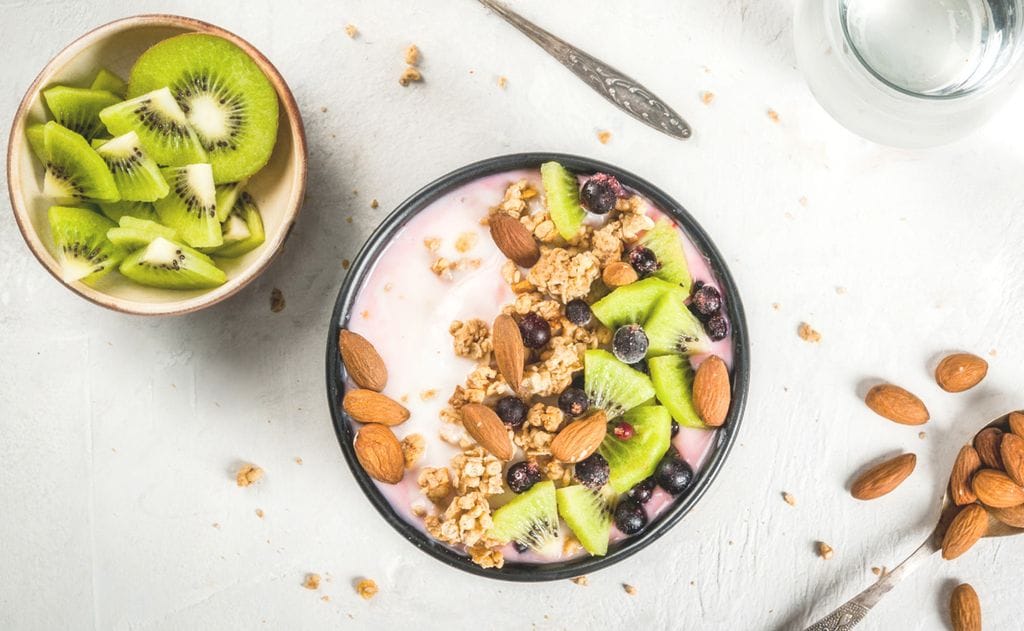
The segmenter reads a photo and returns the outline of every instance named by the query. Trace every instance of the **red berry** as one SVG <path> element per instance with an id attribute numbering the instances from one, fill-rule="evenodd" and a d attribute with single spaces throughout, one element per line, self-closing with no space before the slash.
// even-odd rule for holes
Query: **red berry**
<path id="1" fill-rule="evenodd" d="M 613 427 L 613 435 L 620 440 L 628 440 L 634 436 L 635 430 L 631 424 L 625 421 L 620 421 Z"/>

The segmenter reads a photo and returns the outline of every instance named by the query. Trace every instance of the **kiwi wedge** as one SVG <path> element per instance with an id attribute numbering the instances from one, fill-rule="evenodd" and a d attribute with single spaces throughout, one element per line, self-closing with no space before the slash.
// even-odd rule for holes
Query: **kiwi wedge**
<path id="1" fill-rule="evenodd" d="M 31 149 L 36 156 L 44 166 L 47 162 L 45 147 L 45 125 L 41 123 L 31 125 L 26 128 L 26 136 Z"/>
<path id="2" fill-rule="evenodd" d="M 104 161 L 82 136 L 62 126 L 56 122 L 50 121 L 44 125 L 43 130 L 45 162 L 45 170 L 43 194 L 56 200 L 60 203 L 73 203 L 87 199 L 102 201 L 118 201 L 120 196 L 113 178 Z"/>
<path id="3" fill-rule="evenodd" d="M 91 90 L 101 90 L 109 92 L 117 96 L 121 99 L 125 98 L 127 91 L 127 83 L 114 73 L 104 68 L 101 68 L 90 86 Z"/>
<path id="4" fill-rule="evenodd" d="M 678 355 L 666 355 L 649 359 L 647 363 L 658 400 L 669 412 L 674 420 L 682 426 L 698 428 L 706 427 L 694 406 L 692 396 L 692 388 L 694 372 L 688 358 Z"/>
<path id="5" fill-rule="evenodd" d="M 226 274 L 212 263 L 207 256 L 185 245 L 160 236 L 154 239 L 144 247 L 137 250 L 124 259 L 119 269 L 124 276 L 140 284 L 153 287 L 173 289 L 201 289 L 217 287 L 226 281 Z"/>
<path id="6" fill-rule="evenodd" d="M 563 239 L 570 240 L 578 234 L 586 213 L 579 201 L 579 187 L 577 177 L 560 164 L 553 161 L 542 163 L 540 168 L 547 209 L 556 227 Z"/>
<path id="7" fill-rule="evenodd" d="M 672 222 L 662 219 L 657 222 L 654 227 L 645 233 L 639 240 L 638 244 L 651 250 L 655 255 L 660 266 L 653 276 L 674 284 L 681 285 L 688 296 L 692 287 L 692 281 L 682 244 L 680 233 Z"/>
<path id="8" fill-rule="evenodd" d="M 169 184 L 171 189 L 168 195 L 155 203 L 155 209 L 161 223 L 176 230 L 185 243 L 193 247 L 214 247 L 222 245 L 223 241 L 220 224 L 217 220 L 215 203 L 216 195 L 211 166 L 207 164 L 192 164 L 186 166 L 163 169 L 162 174 Z"/>
<path id="9" fill-rule="evenodd" d="M 559 513 L 586 551 L 595 556 L 604 556 L 607 552 L 612 522 L 612 502 L 615 498 L 605 490 L 594 491 L 582 485 L 574 485 L 557 489 L 556 496 Z"/>
<path id="10" fill-rule="evenodd" d="M 77 133 L 88 141 L 106 132 L 103 124 L 98 115 L 101 110 L 117 103 L 121 100 L 118 96 L 108 91 L 61 86 L 54 86 L 43 91 L 42 95 L 55 121 L 61 125 Z"/>
<path id="11" fill-rule="evenodd" d="M 169 188 L 156 163 L 144 150 L 136 132 L 132 131 L 104 143 L 95 150 L 104 160 L 112 175 L 123 200 L 151 202 L 165 197 L 169 193 Z"/>
<path id="12" fill-rule="evenodd" d="M 121 218 L 117 227 L 111 228 L 107 233 L 107 237 L 112 243 L 130 250 L 134 250 L 147 245 L 159 236 L 172 241 L 178 240 L 178 236 L 175 230 L 151 221 L 125 215 Z"/>
<path id="13" fill-rule="evenodd" d="M 679 287 L 657 278 L 648 278 L 619 287 L 606 296 L 591 305 L 592 312 L 600 322 L 613 331 L 622 325 L 643 323 L 652 309 L 667 292 L 676 292 L 685 297 Z"/>
<path id="14" fill-rule="evenodd" d="M 226 221 L 239 196 L 247 183 L 249 179 L 245 179 L 237 182 L 216 185 L 216 196 L 217 216 L 218 220 L 222 223 Z"/>
<path id="15" fill-rule="evenodd" d="M 584 389 L 592 405 L 605 411 L 608 418 L 612 419 L 635 407 L 652 400 L 655 396 L 654 387 L 649 377 L 643 373 L 618 360 L 612 353 L 601 349 L 594 349 L 585 351 L 584 360 Z"/>
<path id="16" fill-rule="evenodd" d="M 207 155 L 184 113 L 168 89 L 164 87 L 106 108 L 99 112 L 99 116 L 110 132 L 117 137 L 135 131 L 147 153 L 161 166 L 180 166 L 207 161 Z"/>
<path id="17" fill-rule="evenodd" d="M 626 440 L 621 440 L 610 433 L 606 435 L 599 449 L 600 454 L 609 462 L 610 472 L 609 484 L 616 493 L 623 493 L 653 474 L 659 462 L 670 447 L 672 418 L 668 410 L 662 406 L 651 405 L 634 408 L 623 416 L 623 420 L 631 424 L 634 430 L 633 436 Z"/>
<path id="18" fill-rule="evenodd" d="M 705 351 L 709 348 L 710 342 L 701 323 L 684 303 L 685 294 L 681 289 L 676 288 L 665 293 L 652 308 L 643 324 L 649 343 L 646 358 L 675 353 L 689 355 Z"/>
<path id="19" fill-rule="evenodd" d="M 545 555 L 559 551 L 558 541 L 560 536 L 560 529 L 555 487 L 552 481 L 547 480 L 535 484 L 532 488 L 516 497 L 493 513 L 493 525 L 487 534 L 492 538 L 504 543 L 515 541 Z"/>
<path id="20" fill-rule="evenodd" d="M 265 232 L 260 212 L 252 197 L 244 191 L 238 198 L 231 210 L 226 221 L 222 225 L 222 236 L 224 245 L 213 252 L 216 257 L 231 258 L 242 256 L 265 242 Z"/>
<path id="21" fill-rule="evenodd" d="M 214 35 L 191 33 L 165 39 L 144 52 L 137 60 L 130 74 L 128 96 L 133 97 L 167 86 L 199 137 L 213 167 L 215 181 L 219 183 L 234 182 L 253 175 L 268 162 L 276 142 L 279 112 L 277 94 L 267 77 L 247 53 L 233 43 Z"/>
<path id="22" fill-rule="evenodd" d="M 102 202 L 98 203 L 101 212 L 110 219 L 118 223 L 122 217 L 129 216 L 154 222 L 159 222 L 159 218 L 156 213 L 152 203 L 129 201 L 123 202 Z"/>
<path id="23" fill-rule="evenodd" d="M 62 278 L 68 282 L 83 280 L 93 280 L 105 274 L 124 259 L 127 253 L 123 248 L 112 243 L 106 237 L 108 230 L 117 224 L 89 209 L 76 207 L 54 206 L 48 209 L 48 219 L 52 238 L 56 248 L 56 257 L 60 265 Z"/>

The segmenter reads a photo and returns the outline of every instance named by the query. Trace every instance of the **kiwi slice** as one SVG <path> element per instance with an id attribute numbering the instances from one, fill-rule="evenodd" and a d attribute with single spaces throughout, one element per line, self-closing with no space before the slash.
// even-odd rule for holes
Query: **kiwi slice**
<path id="1" fill-rule="evenodd" d="M 168 185 L 162 176 L 156 163 L 143 149 L 137 133 L 132 131 L 106 142 L 95 150 L 103 158 L 112 174 L 121 196 L 122 200 L 151 202 L 165 197 L 169 191 Z"/>
<path id="2" fill-rule="evenodd" d="M 163 224 L 175 229 L 187 244 L 194 247 L 211 247 L 220 246 L 223 242 L 220 223 L 217 223 L 215 201 L 216 197 L 211 166 L 207 164 L 192 164 L 187 166 L 167 168 L 161 172 L 170 185 L 171 191 L 167 196 L 155 203 L 156 212 Z"/>
<path id="3" fill-rule="evenodd" d="M 56 86 L 44 90 L 42 95 L 56 122 L 89 140 L 106 132 L 98 113 L 102 110 L 121 101 L 117 95 L 107 91 L 61 86 Z"/>
<path id="4" fill-rule="evenodd" d="M 704 331 L 703 326 L 684 303 L 685 293 L 678 289 L 665 293 L 654 306 L 643 324 L 649 343 L 647 354 L 648 358 L 674 353 L 689 355 L 706 351 L 710 342 Z"/>
<path id="5" fill-rule="evenodd" d="M 120 196 L 113 178 L 104 161 L 82 136 L 62 126 L 56 122 L 50 121 L 44 125 L 44 151 L 46 158 L 46 169 L 44 180 L 43 194 L 63 203 L 72 203 L 85 199 L 94 199 L 100 201 L 118 201 Z"/>
<path id="6" fill-rule="evenodd" d="M 647 363 L 658 400 L 679 424 L 687 427 L 702 428 L 706 427 L 693 405 L 692 390 L 694 372 L 688 358 L 678 355 L 665 355 L 649 359 Z"/>
<path id="7" fill-rule="evenodd" d="M 216 185 L 216 201 L 218 221 L 222 223 L 226 221 L 239 196 L 247 183 L 248 179 L 237 182 Z"/>
<path id="8" fill-rule="evenodd" d="M 125 98 L 127 90 L 127 83 L 114 73 L 104 68 L 101 68 L 90 86 L 91 90 L 103 90 L 114 94 L 122 99 Z"/>
<path id="9" fill-rule="evenodd" d="M 48 209 L 48 219 L 52 236 L 57 252 L 56 258 L 60 264 L 63 279 L 68 282 L 83 280 L 93 280 L 102 276 L 124 259 L 127 253 L 124 249 L 110 242 L 106 236 L 107 231 L 115 225 L 112 221 L 88 209 L 76 207 L 54 206 Z"/>
<path id="10" fill-rule="evenodd" d="M 683 295 L 679 287 L 656 278 L 651 277 L 619 287 L 603 298 L 591 305 L 592 312 L 602 324 L 613 330 L 625 324 L 643 323 L 654 306 L 667 292 L 677 292 Z"/>
<path id="11" fill-rule="evenodd" d="M 31 125 L 26 128 L 26 136 L 31 149 L 36 156 L 44 165 L 48 162 L 45 147 L 45 125 L 40 123 Z"/>
<path id="12" fill-rule="evenodd" d="M 178 236 L 175 230 L 151 221 L 125 215 L 121 218 L 117 227 L 111 228 L 107 233 L 107 238 L 113 243 L 129 250 L 134 250 L 145 246 L 158 237 L 162 237 L 172 241 L 178 240 Z"/>
<path id="13" fill-rule="evenodd" d="M 626 413 L 622 418 L 634 428 L 634 433 L 628 440 L 622 440 L 609 433 L 604 439 L 598 451 L 609 461 L 610 472 L 609 484 L 616 493 L 623 493 L 653 474 L 659 462 L 670 447 L 672 418 L 666 407 L 652 405 L 638 407 Z"/>
<path id="14" fill-rule="evenodd" d="M 140 284 L 153 287 L 173 289 L 200 289 L 217 287 L 226 281 L 226 274 L 212 263 L 207 256 L 183 244 L 158 236 L 147 245 L 130 254 L 122 263 L 119 269 L 124 276 Z"/>
<path id="15" fill-rule="evenodd" d="M 558 512 L 583 546 L 591 555 L 604 556 L 607 552 L 612 521 L 612 502 L 614 498 L 604 490 L 594 491 L 582 485 L 574 485 L 557 489 L 556 493 Z"/>
<path id="16" fill-rule="evenodd" d="M 162 88 L 106 108 L 99 112 L 99 116 L 110 132 L 116 136 L 135 131 L 147 153 L 161 166 L 178 166 L 207 161 L 207 155 L 184 113 L 167 88 Z"/>
<path id="17" fill-rule="evenodd" d="M 501 542 L 506 543 L 514 541 L 527 546 L 543 554 L 550 554 L 557 546 L 560 533 L 560 529 L 555 487 L 552 481 L 546 480 L 536 484 L 529 490 L 519 495 L 493 513 L 493 525 L 487 535 Z"/>
<path id="18" fill-rule="evenodd" d="M 582 224 L 586 214 L 579 200 L 579 187 L 577 177 L 559 163 L 552 161 L 541 164 L 540 168 L 545 196 L 547 209 L 562 238 L 569 240 L 576 236 Z"/>
<path id="19" fill-rule="evenodd" d="M 585 351 L 584 360 L 584 388 L 589 400 L 594 406 L 604 410 L 609 420 L 621 415 L 626 411 L 653 399 L 655 395 L 655 390 L 648 376 L 620 361 L 610 352 L 600 349 L 594 349 Z"/>
<path id="20" fill-rule="evenodd" d="M 267 77 L 246 52 L 233 43 L 213 35 L 191 33 L 165 39 L 143 53 L 132 68 L 129 83 L 129 96 L 134 96 L 167 86 L 183 110 L 209 156 L 216 183 L 235 182 L 252 175 L 268 162 L 276 142 L 278 122 L 278 100 L 276 92 Z"/>
<path id="21" fill-rule="evenodd" d="M 131 201 L 123 202 L 99 203 L 98 206 L 103 214 L 115 222 L 119 222 L 122 217 L 129 216 L 154 222 L 159 222 L 159 218 L 156 213 L 152 203 Z"/>
<path id="22" fill-rule="evenodd" d="M 657 222 L 655 226 L 644 234 L 639 241 L 639 245 L 646 247 L 654 253 L 660 266 L 653 276 L 674 284 L 681 285 L 688 296 L 692 287 L 692 281 L 679 233 L 672 222 L 662 219 Z"/>
<path id="23" fill-rule="evenodd" d="M 262 244 L 265 240 L 265 233 L 260 212 L 251 196 L 247 193 L 243 192 L 238 198 L 222 227 L 222 233 L 224 245 L 215 251 L 215 255 L 219 257 L 232 258 L 242 256 Z"/>

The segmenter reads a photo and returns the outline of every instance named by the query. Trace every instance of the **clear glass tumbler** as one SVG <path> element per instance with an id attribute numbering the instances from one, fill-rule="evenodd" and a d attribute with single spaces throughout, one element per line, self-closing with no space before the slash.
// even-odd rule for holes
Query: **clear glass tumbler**
<path id="1" fill-rule="evenodd" d="M 984 122 L 1014 89 L 1023 71 L 1024 0 L 798 0 L 794 25 L 796 53 L 800 68 L 819 102 L 839 122 L 861 136 L 883 144 L 907 147 L 923 147 L 943 144 L 962 137 Z"/>

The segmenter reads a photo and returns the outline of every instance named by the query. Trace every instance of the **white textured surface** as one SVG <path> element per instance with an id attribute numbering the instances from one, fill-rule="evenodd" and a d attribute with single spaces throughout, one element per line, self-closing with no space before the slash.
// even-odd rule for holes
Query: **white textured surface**
<path id="1" fill-rule="evenodd" d="M 260 281 L 224 304 L 190 317 L 159 320 L 126 317 L 89 305 L 55 283 L 30 256 L 9 214 L 0 223 L 0 623 L 4 629 L 506 628 L 791 629 L 844 600 L 873 579 L 870 569 L 906 556 L 929 529 L 950 458 L 975 424 L 1024 402 L 1019 390 L 1024 374 L 1022 207 L 1020 97 L 971 140 L 928 152 L 894 151 L 859 141 L 830 120 L 812 99 L 793 64 L 789 3 L 778 0 L 642 0 L 604 11 L 583 0 L 515 2 L 520 11 L 641 79 L 691 119 L 697 135 L 685 145 L 647 130 L 606 104 L 529 42 L 470 0 L 434 1 L 69 2 L 1 0 L 0 120 L 9 121 L 23 90 L 51 55 L 86 28 L 138 11 L 170 11 L 214 21 L 253 41 L 280 67 L 301 104 L 311 145 L 308 201 L 286 252 Z M 570 583 L 519 586 L 476 579 L 432 561 L 388 529 L 355 487 L 335 442 L 325 403 L 322 352 L 329 309 L 344 274 L 341 266 L 390 208 L 431 179 L 468 162 L 496 154 L 536 149 L 565 150 L 615 162 L 660 184 L 702 221 L 728 259 L 743 292 L 753 343 L 753 385 L 741 438 L 726 469 L 696 512 L 648 550 L 593 577 L 586 589 Z M 864 629 L 946 629 L 945 603 L 954 581 L 968 580 L 979 589 L 989 629 L 1018 629 L 1024 611 L 1018 586 L 1024 541 L 989 542 L 953 565 L 934 559 L 887 598 L 864 624 Z M 894 378 L 922 395 L 933 411 L 926 438 L 873 416 L 858 400 L 866 379 Z M 843 488 L 862 463 L 903 448 L 920 454 L 919 470 L 896 494 L 867 505 L 852 501 Z M 931 382 L 928 361 L 949 347 L 996 352 L 988 380 L 973 393 L 942 394 Z M 403 47 L 420 44 L 426 84 L 399 88 Z M 268 476 L 255 488 L 237 489 L 231 474 L 241 459 L 260 464 Z M 371 603 L 354 596 L 351 581 L 372 576 L 383 589 Z M 824 333 L 820 346 L 799 341 L 795 329 L 804 318 Z M 333 577 L 314 593 L 299 586 L 306 571 Z M 812 547 L 821 538 L 837 550 L 831 562 L 819 560 Z M 269 292 L 281 287 L 288 308 L 270 313 Z M 614 133 L 608 146 L 596 143 L 598 128 Z M 349 21 L 362 31 L 353 42 L 342 31 Z M 799 499 L 795 508 L 779 499 L 785 489 Z M 707 107 L 698 98 L 703 89 L 718 95 Z M 623 581 L 639 588 L 634 598 L 622 592 Z"/>

